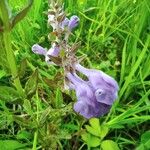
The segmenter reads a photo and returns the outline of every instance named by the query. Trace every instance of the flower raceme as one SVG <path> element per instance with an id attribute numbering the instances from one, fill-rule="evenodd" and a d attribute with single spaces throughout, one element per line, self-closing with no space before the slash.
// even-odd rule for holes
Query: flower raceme
<path id="1" fill-rule="evenodd" d="M 48 25 L 52 26 L 53 30 L 52 34 L 48 34 L 51 35 L 49 36 L 54 35 L 54 37 L 50 39 L 52 43 L 51 48 L 48 50 L 44 48 L 37 44 L 32 45 L 32 51 L 37 54 L 42 55 L 45 57 L 45 61 L 49 64 L 55 64 L 63 68 L 64 70 L 65 82 L 63 83 L 66 83 L 70 90 L 74 90 L 76 94 L 77 100 L 74 104 L 73 108 L 75 112 L 79 113 L 83 117 L 88 119 L 94 117 L 98 117 L 102 116 L 107 113 L 110 109 L 113 103 L 117 98 L 118 96 L 118 92 L 119 88 L 117 83 L 113 78 L 101 71 L 93 69 L 88 69 L 82 66 L 78 63 L 78 59 L 75 55 L 79 45 L 79 43 L 69 44 L 69 40 L 68 39 L 71 34 L 71 33 L 75 27 L 79 24 L 80 19 L 76 16 L 74 15 L 68 19 L 65 14 L 62 8 L 57 5 L 54 4 L 48 12 Z M 87 77 L 88 80 L 84 80 L 77 75 L 76 72 L 79 72 Z M 61 57 L 60 51 L 62 51 L 63 55 Z M 50 59 L 51 57 L 52 61 Z"/>
<path id="2" fill-rule="evenodd" d="M 79 18 L 77 16 L 73 15 L 70 19 L 70 20 L 66 17 L 60 22 L 57 21 L 57 19 L 55 19 L 55 15 L 48 15 L 48 23 L 52 26 L 54 31 L 60 32 L 61 30 L 68 29 L 66 30 L 70 32 L 78 25 L 79 21 Z M 61 48 L 60 46 L 62 45 L 55 44 L 59 41 L 55 41 L 52 45 L 52 46 L 47 52 L 47 49 L 40 46 L 41 45 L 35 44 L 32 46 L 32 51 L 37 54 L 42 55 L 46 56 L 45 57 L 45 61 L 49 64 L 55 64 L 50 61 L 50 57 L 49 56 L 57 57 L 59 54 Z M 66 32 L 65 38 L 63 39 L 67 39 L 70 33 Z"/>

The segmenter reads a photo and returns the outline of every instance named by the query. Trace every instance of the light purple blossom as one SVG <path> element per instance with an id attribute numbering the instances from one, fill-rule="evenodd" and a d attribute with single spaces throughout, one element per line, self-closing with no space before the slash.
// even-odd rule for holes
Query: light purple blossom
<path id="1" fill-rule="evenodd" d="M 88 119 L 94 117 L 98 117 L 103 115 L 108 112 L 111 106 L 97 101 L 94 93 L 94 89 L 89 85 L 89 82 L 82 80 L 77 74 L 73 73 L 67 73 L 67 77 L 70 81 L 71 82 L 70 87 L 75 90 L 77 98 L 77 102 L 74 105 L 74 110 L 78 113 L 84 117 Z"/>
<path id="2" fill-rule="evenodd" d="M 47 52 L 46 49 L 37 44 L 35 44 L 32 46 L 32 50 L 35 54 L 44 55 L 45 56 Z"/>
<path id="3" fill-rule="evenodd" d="M 92 69 L 88 69 L 84 67 L 77 63 L 77 59 L 75 55 L 74 50 L 70 44 L 68 44 L 68 39 L 71 34 L 72 30 L 79 24 L 80 19 L 76 16 L 74 15 L 69 19 L 66 17 L 64 11 L 61 9 L 54 9 L 53 12 L 49 12 L 48 19 L 48 24 L 53 27 L 53 32 L 56 36 L 50 49 L 48 50 L 44 48 L 37 44 L 32 45 L 32 51 L 37 54 L 42 55 L 45 57 L 45 61 L 49 64 L 55 64 L 49 59 L 53 57 L 49 56 L 58 57 L 61 49 L 63 48 L 65 51 L 65 57 L 60 62 L 60 66 L 62 66 L 64 70 L 64 76 L 68 78 L 69 79 L 64 81 L 65 84 L 66 82 L 66 87 L 68 86 L 70 91 L 70 89 L 75 90 L 77 100 L 74 104 L 73 109 L 83 117 L 88 119 L 94 117 L 98 117 L 102 116 L 107 113 L 110 109 L 113 103 L 117 98 L 118 96 L 118 92 L 119 88 L 117 82 L 113 78 L 101 71 Z M 87 80 L 83 80 L 82 78 L 77 75 L 77 71 L 87 76 Z M 72 54 L 71 52 L 73 52 L 73 56 Z"/>
<path id="4" fill-rule="evenodd" d="M 75 67 L 76 70 L 82 73 L 88 77 L 88 82 L 89 80 L 90 84 L 94 91 L 97 101 L 108 105 L 112 105 L 115 100 L 117 99 L 118 93 L 119 88 L 117 82 L 111 77 L 103 72 L 98 70 L 90 69 L 85 68 L 79 64 L 76 64 Z"/>
<path id="5" fill-rule="evenodd" d="M 75 28 L 77 26 L 80 20 L 77 16 L 73 15 L 70 19 L 70 21 L 66 16 L 65 19 L 61 22 L 57 22 L 54 15 L 48 15 L 48 24 L 49 24 L 53 27 L 53 31 L 54 30 L 59 28 L 63 30 L 66 28 L 64 27 L 68 28 L 69 31 L 72 31 L 74 27 Z"/>
<path id="6" fill-rule="evenodd" d="M 48 51 L 44 48 L 37 44 L 34 44 L 32 47 L 32 51 L 37 54 L 42 55 L 46 56 L 45 57 L 45 61 L 50 64 L 52 64 L 51 60 L 50 62 L 50 57 L 49 56 L 57 57 L 59 54 L 60 50 L 59 46 L 55 43 L 53 43 L 52 46 Z"/>
<path id="7" fill-rule="evenodd" d="M 65 27 L 67 27 L 69 23 L 69 19 L 67 18 L 65 18 L 60 24 L 61 29 L 63 29 L 64 31 Z"/>
<path id="8" fill-rule="evenodd" d="M 72 89 L 73 88 L 75 89 L 77 98 L 81 99 L 79 98 L 87 96 L 86 97 L 86 102 L 90 104 L 90 105 L 93 104 L 94 105 L 91 100 L 93 97 L 93 93 L 91 89 L 88 85 L 83 82 L 82 83 L 82 78 L 80 82 L 75 76 L 70 73 L 67 73 L 67 77 L 71 82 L 74 86 L 74 87 L 72 85 Z"/>
<path id="9" fill-rule="evenodd" d="M 73 15 L 70 19 L 68 26 L 69 30 L 72 31 L 72 29 L 76 27 L 78 24 L 80 20 L 77 16 Z"/>

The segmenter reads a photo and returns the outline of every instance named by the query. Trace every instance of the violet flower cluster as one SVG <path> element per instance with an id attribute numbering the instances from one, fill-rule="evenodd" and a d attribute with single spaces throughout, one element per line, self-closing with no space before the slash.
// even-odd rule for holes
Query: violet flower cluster
<path id="1" fill-rule="evenodd" d="M 86 81 L 82 80 L 76 73 L 68 73 L 67 76 L 71 83 L 73 83 L 69 86 L 76 91 L 77 101 L 74 105 L 74 110 L 80 114 L 81 115 L 88 119 L 94 117 L 98 117 L 103 115 L 107 113 L 111 107 L 113 103 L 117 98 L 118 94 L 118 90 L 119 88 L 117 83 L 114 79 L 103 72 L 98 70 L 90 69 L 88 69 L 82 66 L 78 63 L 77 62 L 74 66 L 75 70 L 87 76 L 88 80 Z"/>
<path id="2" fill-rule="evenodd" d="M 48 24 L 53 28 L 53 32 L 51 33 L 55 33 L 56 37 L 54 41 L 52 41 L 51 48 L 48 50 L 44 48 L 37 44 L 33 45 L 32 50 L 34 53 L 45 56 L 45 61 L 49 64 L 53 64 L 51 63 L 58 65 L 64 69 L 65 83 L 69 88 L 69 90 L 74 90 L 76 94 L 77 100 L 74 104 L 73 109 L 79 114 L 85 118 L 89 119 L 89 118 L 102 116 L 107 113 L 118 96 L 118 92 L 119 88 L 117 83 L 114 78 L 113 78 L 101 71 L 92 69 L 88 69 L 84 67 L 80 64 L 78 59 L 75 54 L 78 47 L 78 43 L 71 45 L 67 42 L 69 37 L 72 33 L 73 29 L 77 26 L 79 22 L 79 18 L 77 16 L 73 16 L 69 18 L 67 18 L 62 8 L 58 4 L 54 3 L 54 4 L 50 6 L 52 8 L 49 10 L 48 17 Z M 83 80 L 77 73 L 81 73 L 87 77 L 87 80 Z M 61 51 L 65 54 L 61 56 Z"/>

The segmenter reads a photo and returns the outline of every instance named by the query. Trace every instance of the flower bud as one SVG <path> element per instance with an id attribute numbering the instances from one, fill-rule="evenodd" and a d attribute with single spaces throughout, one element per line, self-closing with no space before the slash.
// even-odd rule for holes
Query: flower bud
<path id="1" fill-rule="evenodd" d="M 69 20 L 70 19 L 66 18 L 60 23 L 60 27 L 63 29 L 68 26 L 69 22 Z"/>
<path id="2" fill-rule="evenodd" d="M 75 16 L 75 15 L 71 17 L 69 22 L 68 27 L 70 31 L 77 26 L 80 20 L 77 16 Z"/>
<path id="3" fill-rule="evenodd" d="M 44 55 L 45 56 L 47 52 L 46 49 L 37 44 L 34 44 L 32 47 L 32 51 L 37 54 L 42 55 Z"/>

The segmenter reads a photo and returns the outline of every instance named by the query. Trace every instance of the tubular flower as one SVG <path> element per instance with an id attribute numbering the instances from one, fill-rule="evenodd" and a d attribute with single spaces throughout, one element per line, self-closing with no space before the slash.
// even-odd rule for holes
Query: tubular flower
<path id="1" fill-rule="evenodd" d="M 80 20 L 77 16 L 73 15 L 70 19 L 68 26 L 69 30 L 72 31 L 72 29 L 76 27 L 78 24 Z"/>
<path id="2" fill-rule="evenodd" d="M 111 77 L 103 72 L 98 70 L 90 69 L 85 68 L 79 64 L 76 64 L 75 67 L 76 70 L 82 73 L 87 76 L 91 86 L 94 90 L 94 94 L 96 98 L 97 101 L 101 103 L 107 104 L 108 105 L 112 105 L 115 100 L 117 99 L 118 93 L 119 88 L 117 82 Z"/>
<path id="3" fill-rule="evenodd" d="M 69 23 L 69 19 L 67 18 L 65 18 L 60 24 L 60 28 L 62 29 L 66 29 L 64 28 L 67 27 Z"/>
<path id="4" fill-rule="evenodd" d="M 58 56 L 60 51 L 59 46 L 58 47 L 56 43 L 53 43 L 52 46 L 48 51 L 44 48 L 37 44 L 34 44 L 32 47 L 32 51 L 37 54 L 42 55 L 46 56 L 45 57 L 45 61 L 48 63 L 51 63 L 50 60 L 49 56 L 52 56 L 57 57 Z"/>
<path id="5" fill-rule="evenodd" d="M 68 27 L 68 30 L 72 31 L 72 29 L 76 27 L 78 24 L 80 20 L 77 16 L 73 15 L 70 19 L 70 20 L 66 17 L 60 22 L 59 23 L 54 15 L 48 15 L 48 24 L 52 26 L 53 30 L 61 29 L 64 30 L 66 26 L 67 29 Z"/>
<path id="6" fill-rule="evenodd" d="M 32 46 L 32 50 L 35 54 L 44 55 L 45 56 L 47 52 L 46 49 L 37 44 L 35 44 Z"/>
<path id="7" fill-rule="evenodd" d="M 94 90 L 90 85 L 89 87 L 89 83 L 81 79 L 78 75 L 69 73 L 67 73 L 67 77 L 71 83 L 71 88 L 75 90 L 77 98 L 77 102 L 73 105 L 75 106 L 73 107 L 75 111 L 84 117 L 88 119 L 94 117 L 98 117 L 103 115 L 108 112 L 111 106 L 106 104 L 101 103 L 96 100 L 96 96 L 94 94 Z"/>

